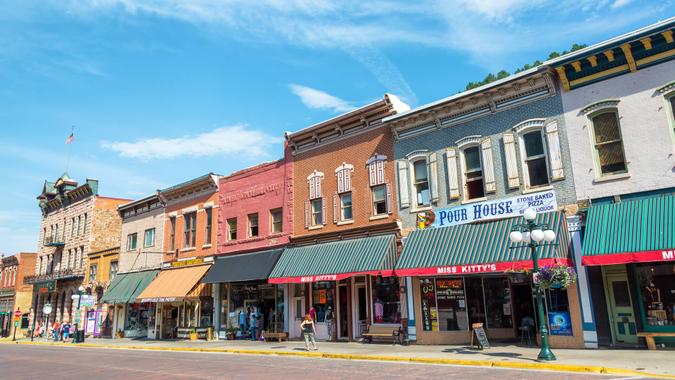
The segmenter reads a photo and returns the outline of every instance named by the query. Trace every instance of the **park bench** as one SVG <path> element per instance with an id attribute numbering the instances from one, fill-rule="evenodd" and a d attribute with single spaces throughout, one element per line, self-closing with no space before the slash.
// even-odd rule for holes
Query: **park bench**
<path id="1" fill-rule="evenodd" d="M 675 337 L 675 332 L 639 332 L 636 336 L 645 338 L 646 343 L 649 350 L 656 350 L 656 346 L 654 338 L 657 337 Z"/>
<path id="2" fill-rule="evenodd" d="M 263 334 L 266 341 L 274 339 L 278 340 L 278 342 L 282 342 L 282 340 L 287 340 L 287 334 L 284 332 L 264 332 Z"/>
<path id="3" fill-rule="evenodd" d="M 368 326 L 366 331 L 362 333 L 363 340 L 367 343 L 372 343 L 374 338 L 391 338 L 394 344 L 402 344 L 401 336 L 402 336 L 401 330 L 400 326 L 373 325 L 372 324 Z"/>

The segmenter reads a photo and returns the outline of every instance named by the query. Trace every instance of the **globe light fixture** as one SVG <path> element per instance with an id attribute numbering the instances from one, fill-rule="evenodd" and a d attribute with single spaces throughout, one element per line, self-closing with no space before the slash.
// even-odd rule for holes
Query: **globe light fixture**
<path id="1" fill-rule="evenodd" d="M 531 242 L 531 233 L 528 231 L 527 231 L 523 233 L 523 237 L 522 241 L 528 244 Z"/>
<path id="2" fill-rule="evenodd" d="M 538 243 L 539 242 L 540 242 L 543 240 L 545 236 L 544 231 L 543 231 L 540 229 L 534 229 L 531 233 L 530 235 L 532 240 Z"/>
<path id="3" fill-rule="evenodd" d="M 511 242 L 516 243 L 520 243 L 523 239 L 523 234 L 519 231 L 512 231 L 509 236 Z"/>
<path id="4" fill-rule="evenodd" d="M 535 219 L 537 215 L 536 211 L 532 208 L 527 208 L 524 212 L 523 217 L 524 215 L 525 220 L 530 221 L 534 220 Z"/>
<path id="5" fill-rule="evenodd" d="M 79 291 L 80 292 L 84 292 L 85 288 L 81 285 L 81 287 L 80 285 L 78 289 Z"/>
<path id="6" fill-rule="evenodd" d="M 547 242 L 551 242 L 555 240 L 556 236 L 554 231 L 549 229 L 548 229 L 544 231 L 544 240 Z"/>

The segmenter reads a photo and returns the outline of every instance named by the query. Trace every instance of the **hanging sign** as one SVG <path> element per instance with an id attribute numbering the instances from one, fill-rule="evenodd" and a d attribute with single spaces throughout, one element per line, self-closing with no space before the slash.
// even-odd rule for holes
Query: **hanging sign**
<path id="1" fill-rule="evenodd" d="M 533 208 L 538 214 L 557 210 L 557 203 L 555 194 L 553 190 L 517 196 L 516 197 L 500 199 L 448 208 L 434 210 L 435 217 L 432 226 L 435 227 L 446 227 L 464 224 L 468 223 L 521 216 L 527 208 Z"/>
<path id="2" fill-rule="evenodd" d="M 55 281 L 48 281 L 50 282 L 37 283 L 33 285 L 34 291 L 41 294 L 52 292 L 55 290 Z"/>

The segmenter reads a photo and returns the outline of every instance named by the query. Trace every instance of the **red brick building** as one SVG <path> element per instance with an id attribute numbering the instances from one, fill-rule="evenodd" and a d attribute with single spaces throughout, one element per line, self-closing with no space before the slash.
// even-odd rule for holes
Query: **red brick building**
<path id="1" fill-rule="evenodd" d="M 400 235 L 397 220 L 394 186 L 395 176 L 393 161 L 393 136 L 389 128 L 382 126 L 382 118 L 407 110 L 407 106 L 391 95 L 385 95 L 383 99 L 337 117 L 286 135 L 293 162 L 293 216 L 293 235 L 290 248 L 285 251 L 271 275 L 270 283 L 289 283 L 290 303 L 291 337 L 300 335 L 295 320 L 308 310 L 316 316 L 319 338 L 327 338 L 353 340 L 359 337 L 365 327 L 371 324 L 400 325 L 402 316 L 400 288 L 397 277 L 393 277 L 393 267 Z M 328 322 L 332 313 L 334 323 Z"/>
<path id="2" fill-rule="evenodd" d="M 15 328 L 14 318 L 14 312 L 20 311 L 21 315 L 18 321 L 17 325 L 16 337 L 22 337 L 24 333 L 28 331 L 30 324 L 31 312 L 30 314 L 33 286 L 29 284 L 24 284 L 24 278 L 33 275 L 35 270 L 36 253 L 21 252 L 11 256 L 0 258 L 0 337 L 6 337 L 13 336 Z"/>

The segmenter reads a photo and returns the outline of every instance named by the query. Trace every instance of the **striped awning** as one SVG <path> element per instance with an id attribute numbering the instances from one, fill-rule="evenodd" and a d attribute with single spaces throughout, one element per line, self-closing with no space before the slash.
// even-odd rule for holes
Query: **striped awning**
<path id="1" fill-rule="evenodd" d="M 157 276 L 160 271 L 158 270 L 147 270 L 143 271 L 117 274 L 105 292 L 100 302 L 107 304 L 120 304 L 133 303 L 139 295 Z"/>
<path id="2" fill-rule="evenodd" d="M 510 242 L 509 235 L 514 225 L 525 223 L 522 217 L 480 223 L 459 225 L 451 227 L 433 228 L 414 231 L 404 240 L 402 252 L 397 264 L 395 272 L 397 276 L 439 275 L 499 272 L 511 269 L 533 268 L 530 248 L 524 243 L 514 244 Z M 551 212 L 538 215 L 536 222 L 547 224 L 556 234 L 555 245 L 542 245 L 537 248 L 540 266 L 569 261 L 568 249 L 569 245 L 569 236 L 565 217 L 562 212 Z"/>
<path id="3" fill-rule="evenodd" d="M 583 254 L 582 263 L 586 265 L 607 265 L 640 262 L 671 261 L 675 260 L 675 194 L 644 199 L 624 201 L 612 204 L 592 205 L 589 209 L 586 221 L 586 230 L 582 250 Z"/>
<path id="4" fill-rule="evenodd" d="M 363 238 L 351 239 L 299 247 L 287 248 L 282 254 L 270 275 L 269 283 L 294 283 L 324 281 L 336 281 L 356 275 L 370 274 L 374 275 L 389 276 L 393 275 L 396 250 L 396 240 L 394 235 L 387 235 Z"/>
<path id="5" fill-rule="evenodd" d="M 210 267 L 210 265 L 201 265 L 199 266 L 186 267 L 175 269 L 171 269 L 161 270 L 159 274 L 138 296 L 139 302 L 171 302 L 184 299 L 197 298 L 208 293 L 207 290 L 212 288 L 200 282 Z"/>

